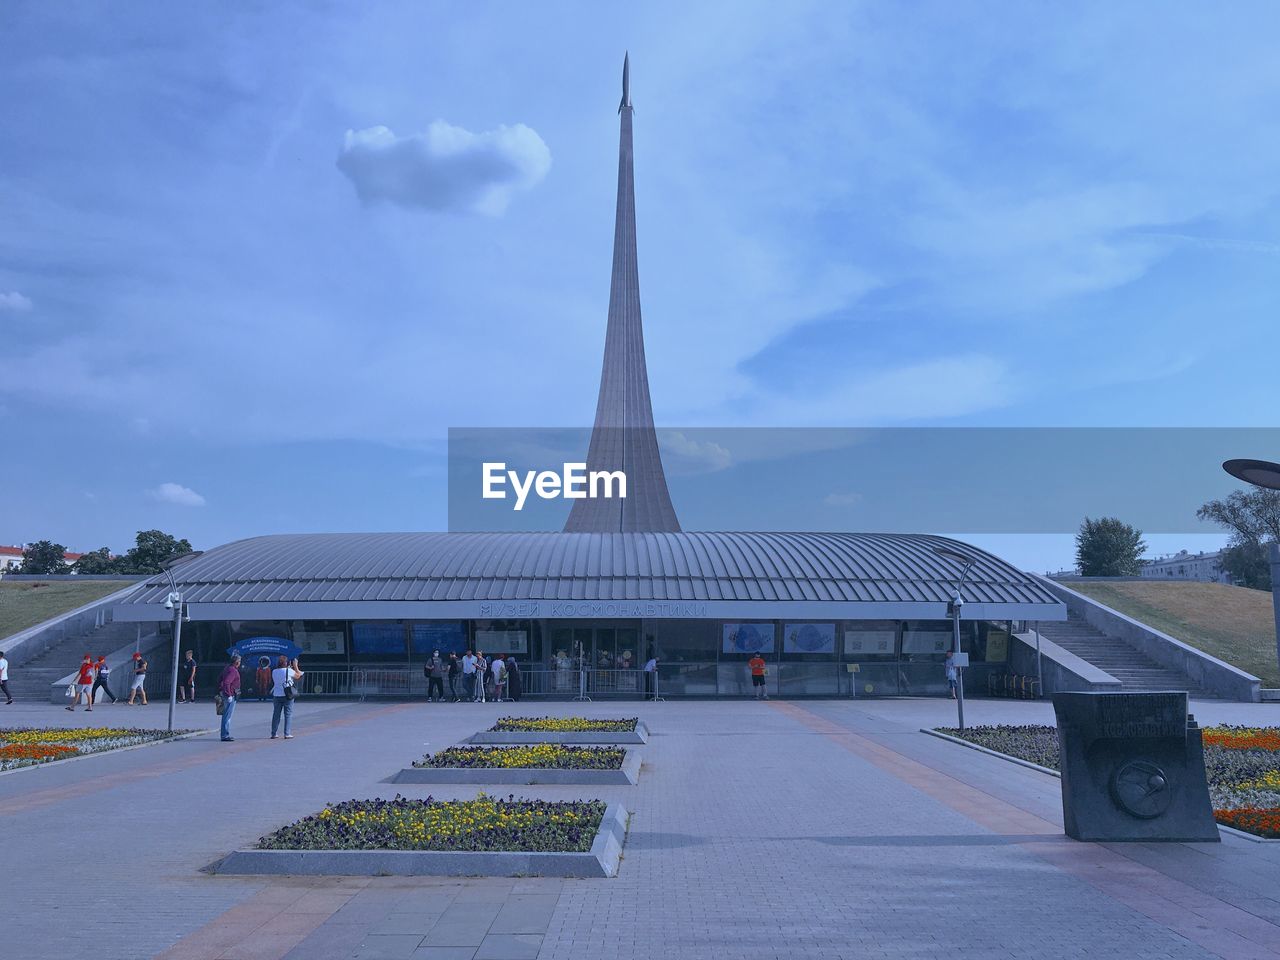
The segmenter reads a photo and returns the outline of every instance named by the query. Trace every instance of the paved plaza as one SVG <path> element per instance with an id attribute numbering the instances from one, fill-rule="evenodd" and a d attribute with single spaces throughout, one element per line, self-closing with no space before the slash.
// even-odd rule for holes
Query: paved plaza
<path id="1" fill-rule="evenodd" d="M 350 958 L 780 958 L 981 957 L 1280 958 L 1280 846 L 1230 837 L 1217 845 L 1081 844 L 1063 838 L 1057 779 L 920 733 L 919 727 L 954 723 L 954 705 L 942 700 L 565 704 L 318 703 L 300 700 L 293 741 L 267 740 L 269 705 L 246 702 L 237 707 L 235 744 L 219 743 L 217 733 L 0 776 L 5 869 L 0 881 L 3 951 L 13 957 L 346 960 Z M 641 715 L 652 731 L 637 787 L 522 787 L 503 791 L 555 799 L 594 797 L 623 802 L 633 814 L 619 877 L 610 880 L 351 878 L 242 878 L 208 875 L 202 868 L 284 823 L 317 811 L 327 801 L 380 796 L 474 797 L 477 787 L 392 785 L 381 782 L 416 756 L 456 743 L 504 714 Z M 123 724 L 163 726 L 166 707 L 103 707 L 90 717 L 43 704 L 5 708 L 4 725 Z M 1192 706 L 1200 722 L 1280 723 L 1280 706 L 1199 702 Z M 1051 721 L 1046 703 L 969 702 L 970 723 Z M 180 708 L 182 726 L 212 727 L 214 711 L 208 703 Z"/>

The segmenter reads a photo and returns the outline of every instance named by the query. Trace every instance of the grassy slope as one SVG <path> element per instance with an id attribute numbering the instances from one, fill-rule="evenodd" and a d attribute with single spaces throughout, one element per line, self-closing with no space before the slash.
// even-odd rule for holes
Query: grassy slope
<path id="1" fill-rule="evenodd" d="M 4 638 L 48 619 L 129 586 L 126 581 L 78 581 L 28 582 L 0 581 L 0 638 Z"/>
<path id="2" fill-rule="evenodd" d="M 1280 687 L 1280 669 L 1277 665 L 1275 625 L 1271 596 L 1268 592 L 1211 583 L 1154 581 L 1130 581 L 1126 582 L 1069 582 L 1066 586 L 1261 678 L 1265 687 Z"/>

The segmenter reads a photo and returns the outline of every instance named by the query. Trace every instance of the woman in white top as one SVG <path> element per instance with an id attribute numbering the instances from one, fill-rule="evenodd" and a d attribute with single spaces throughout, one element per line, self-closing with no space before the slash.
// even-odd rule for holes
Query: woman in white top
<path id="1" fill-rule="evenodd" d="M 493 675 L 494 685 L 494 702 L 501 701 L 505 698 L 506 668 L 505 663 L 502 657 L 501 653 L 496 653 L 492 662 L 491 670 Z"/>
<path id="2" fill-rule="evenodd" d="M 303 675 L 296 658 L 292 662 L 282 655 L 277 658 L 277 666 L 272 672 L 272 684 L 273 710 L 271 728 L 271 739 L 276 739 L 282 714 L 284 719 L 284 739 L 291 739 L 291 719 L 296 688 L 295 684 Z"/>

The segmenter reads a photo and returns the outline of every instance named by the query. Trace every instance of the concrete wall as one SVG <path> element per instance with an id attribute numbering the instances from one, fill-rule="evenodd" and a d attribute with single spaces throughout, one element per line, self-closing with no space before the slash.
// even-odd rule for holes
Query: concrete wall
<path id="1" fill-rule="evenodd" d="M 1118 691 L 1123 688 L 1120 681 L 1041 635 L 1039 639 L 1040 651 L 1039 663 L 1043 680 L 1042 693 L 1046 696 L 1055 692 L 1095 692 Z M 1026 676 L 1037 676 L 1036 636 L 1033 632 L 1014 635 L 1010 655 L 1009 669 L 1014 673 Z"/>
<path id="2" fill-rule="evenodd" d="M 4 650 L 11 665 L 20 665 L 41 655 L 57 644 L 72 637 L 84 635 L 111 621 L 111 608 L 130 594 L 136 587 L 136 582 L 130 582 L 120 590 L 0 640 L 0 649 Z"/>
<path id="3" fill-rule="evenodd" d="M 1258 678 L 1081 594 L 1056 581 L 1040 578 L 1042 583 L 1066 604 L 1070 613 L 1078 615 L 1095 628 L 1130 645 L 1160 665 L 1183 674 L 1206 690 L 1226 699 L 1248 702 L 1260 701 L 1260 682 Z"/>

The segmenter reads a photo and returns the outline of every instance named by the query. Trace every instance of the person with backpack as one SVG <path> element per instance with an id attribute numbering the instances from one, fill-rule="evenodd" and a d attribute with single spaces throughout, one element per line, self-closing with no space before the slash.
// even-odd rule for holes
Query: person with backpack
<path id="1" fill-rule="evenodd" d="M 96 665 L 96 674 L 91 695 L 91 701 L 96 701 L 96 696 L 99 689 L 104 690 L 114 704 L 119 700 L 112 691 L 109 685 L 110 668 L 104 656 L 99 656 Z"/>
<path id="2" fill-rule="evenodd" d="M 443 701 L 444 697 L 443 686 L 443 681 L 445 666 L 438 650 L 434 650 L 430 659 L 424 664 L 424 675 L 428 680 L 428 689 L 427 702 L 433 702 L 437 699 Z"/>
<path id="3" fill-rule="evenodd" d="M 133 679 L 127 705 L 134 705 L 136 695 L 141 697 L 141 705 L 148 705 L 145 689 L 145 685 L 148 663 L 139 651 L 133 654 Z"/>

